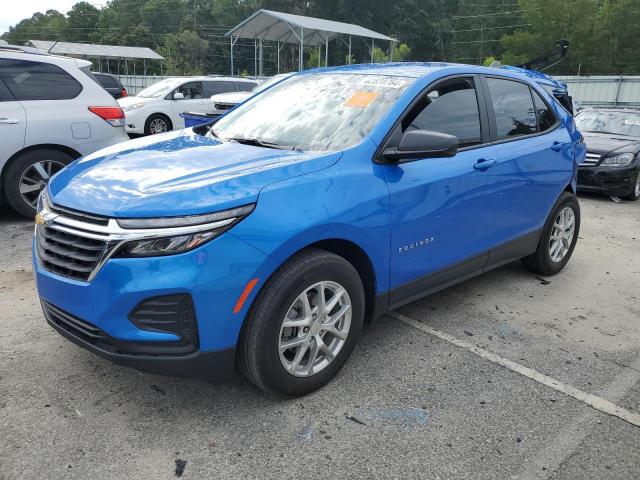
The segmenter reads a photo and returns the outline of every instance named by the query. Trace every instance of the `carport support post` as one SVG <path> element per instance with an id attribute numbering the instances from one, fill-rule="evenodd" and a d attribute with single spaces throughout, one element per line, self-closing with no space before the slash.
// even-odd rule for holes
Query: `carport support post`
<path id="1" fill-rule="evenodd" d="M 328 67 L 328 49 L 329 39 L 328 32 L 326 32 L 325 51 L 325 67 Z"/>
<path id="2" fill-rule="evenodd" d="M 277 45 L 277 74 L 280 74 L 280 43 L 278 40 Z"/>
<path id="3" fill-rule="evenodd" d="M 231 35 L 230 38 L 230 60 L 231 72 L 231 76 L 233 76 L 234 72 L 234 63 L 233 50 L 234 46 L 233 35 Z"/>
<path id="4" fill-rule="evenodd" d="M 374 59 L 373 55 L 374 45 L 374 39 L 372 39 L 371 46 L 371 59 L 370 63 L 373 63 L 373 59 Z"/>
<path id="5" fill-rule="evenodd" d="M 257 39 L 254 39 L 254 75 L 257 79 Z"/>
<path id="6" fill-rule="evenodd" d="M 299 71 L 303 71 L 303 58 L 304 38 L 304 28 L 301 28 L 300 46 L 299 51 Z"/>
<path id="7" fill-rule="evenodd" d="M 350 66 L 351 62 L 352 42 L 352 38 L 351 35 L 349 35 L 348 50 L 348 63 Z"/>

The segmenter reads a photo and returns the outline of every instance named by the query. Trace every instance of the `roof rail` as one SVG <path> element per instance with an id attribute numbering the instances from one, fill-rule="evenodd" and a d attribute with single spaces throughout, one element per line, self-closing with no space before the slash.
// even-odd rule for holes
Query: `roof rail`
<path id="1" fill-rule="evenodd" d="M 48 53 L 43 51 L 36 48 L 31 47 L 5 44 L 0 44 L 0 51 L 10 51 L 24 53 L 39 55 L 48 55 Z"/>

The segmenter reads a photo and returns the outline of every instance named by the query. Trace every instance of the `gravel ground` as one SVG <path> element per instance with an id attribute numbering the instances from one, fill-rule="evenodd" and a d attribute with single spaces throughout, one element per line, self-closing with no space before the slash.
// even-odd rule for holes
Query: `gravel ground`
<path id="1" fill-rule="evenodd" d="M 640 478 L 640 429 L 388 316 L 365 332 L 350 361 L 334 381 L 320 391 L 301 399 L 283 400 L 264 395 L 240 378 L 225 386 L 156 376 L 112 365 L 64 340 L 44 322 L 34 290 L 30 260 L 31 223 L 0 211 L 0 306 L 3 330 L 0 340 L 0 479 L 29 479 L 234 478 L 535 478 L 625 479 Z M 640 203 L 614 203 L 606 197 L 580 197 L 583 214 L 581 236 L 572 260 L 561 274 L 543 280 L 515 263 L 402 308 L 400 312 L 437 330 L 476 345 L 636 412 L 640 411 Z"/>

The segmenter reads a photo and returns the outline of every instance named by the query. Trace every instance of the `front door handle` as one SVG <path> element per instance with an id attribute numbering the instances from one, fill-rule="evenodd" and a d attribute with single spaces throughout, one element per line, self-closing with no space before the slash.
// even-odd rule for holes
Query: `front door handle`
<path id="1" fill-rule="evenodd" d="M 19 120 L 14 118 L 0 118 L 0 124 L 18 124 L 19 122 Z"/>
<path id="2" fill-rule="evenodd" d="M 497 161 L 494 159 L 479 159 L 473 166 L 474 169 L 479 170 L 483 170 L 483 171 L 495 165 L 496 165 Z"/>
<path id="3" fill-rule="evenodd" d="M 572 145 L 571 143 L 565 143 L 557 142 L 557 141 L 552 144 L 551 149 L 554 151 L 560 151 Z"/>

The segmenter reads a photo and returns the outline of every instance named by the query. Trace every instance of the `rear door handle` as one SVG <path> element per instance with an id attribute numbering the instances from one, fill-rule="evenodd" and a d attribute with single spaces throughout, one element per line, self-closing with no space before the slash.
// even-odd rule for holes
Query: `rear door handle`
<path id="1" fill-rule="evenodd" d="M 495 165 L 496 165 L 497 161 L 494 159 L 479 159 L 473 166 L 474 169 L 479 170 L 485 170 Z"/>
<path id="2" fill-rule="evenodd" d="M 0 124 L 18 124 L 19 122 L 19 120 L 14 118 L 0 118 Z"/>
<path id="3" fill-rule="evenodd" d="M 568 143 L 554 142 L 551 147 L 552 150 L 556 151 L 560 151 L 571 146 L 571 143 Z"/>

